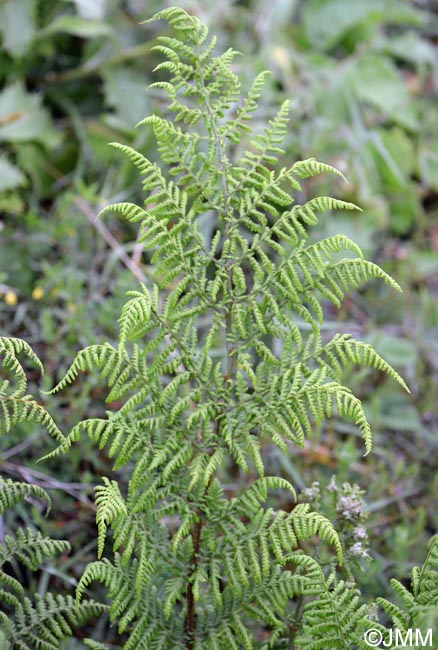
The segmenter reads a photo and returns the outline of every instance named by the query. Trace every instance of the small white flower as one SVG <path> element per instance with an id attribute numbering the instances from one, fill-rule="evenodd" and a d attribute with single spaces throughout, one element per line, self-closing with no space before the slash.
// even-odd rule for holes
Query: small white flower
<path id="1" fill-rule="evenodd" d="M 337 485 L 336 484 L 336 480 L 335 476 L 332 476 L 332 477 L 329 484 L 327 486 L 327 491 L 332 492 L 332 493 L 337 491 L 338 489 Z"/>
<path id="2" fill-rule="evenodd" d="M 339 497 L 336 508 L 337 512 L 343 517 L 348 520 L 352 520 L 358 518 L 360 518 L 364 516 L 363 504 L 362 500 L 358 499 L 355 495 L 344 495 Z"/>
<path id="3" fill-rule="evenodd" d="M 363 546 L 361 542 L 356 542 L 350 549 L 350 554 L 354 557 L 369 557 L 369 556 L 366 550 Z"/>
<path id="4" fill-rule="evenodd" d="M 312 483 L 311 487 L 307 488 L 302 491 L 302 495 L 308 500 L 311 501 L 316 499 L 320 497 L 320 488 L 319 483 L 316 481 Z"/>
<path id="5" fill-rule="evenodd" d="M 367 532 L 363 526 L 358 526 L 353 529 L 353 535 L 356 540 L 367 540 L 368 538 Z"/>

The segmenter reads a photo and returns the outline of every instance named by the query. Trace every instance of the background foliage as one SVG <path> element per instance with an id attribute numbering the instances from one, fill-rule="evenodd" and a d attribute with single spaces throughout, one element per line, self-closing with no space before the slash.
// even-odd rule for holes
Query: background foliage
<path id="1" fill-rule="evenodd" d="M 412 565 L 422 563 L 427 537 L 438 529 L 436 456 L 438 444 L 437 383 L 438 367 L 438 107 L 438 4 L 393 0 L 258 0 L 188 1 L 175 3 L 195 13 L 219 34 L 221 47 L 231 45 L 244 53 L 238 62 L 239 72 L 250 80 L 265 67 L 273 70 L 260 117 L 267 119 L 285 96 L 293 101 L 293 124 L 286 143 L 289 161 L 312 156 L 347 172 L 350 185 L 307 186 L 308 194 L 327 193 L 361 205 L 365 212 L 331 217 L 314 237 L 342 231 L 360 244 L 365 253 L 394 275 L 405 291 L 400 298 L 372 291 L 352 294 L 339 311 L 328 306 L 328 327 L 368 339 L 406 378 L 412 393 L 410 397 L 377 374 L 352 376 L 376 433 L 373 462 L 361 458 L 362 447 L 349 437 L 347 442 L 338 434 L 354 432 L 336 420 L 315 433 L 314 439 L 294 458 L 282 459 L 274 449 L 265 449 L 265 457 L 299 488 L 314 491 L 307 496 L 319 501 L 329 517 L 336 518 L 332 491 L 326 489 L 332 477 L 361 486 L 367 506 L 366 527 L 374 563 L 362 558 L 359 580 L 371 597 L 387 587 L 389 577 L 406 578 Z M 147 259 L 140 263 L 141 249 L 129 227 L 110 215 L 96 223 L 97 210 L 110 202 L 142 199 L 135 173 L 106 143 L 115 140 L 132 145 L 153 157 L 153 142 L 147 129 L 132 126 L 152 110 L 153 92 L 144 92 L 157 56 L 151 50 L 156 28 L 137 25 L 166 4 L 157 0 L 74 0 L 3 0 L 0 4 L 0 246 L 1 334 L 20 336 L 33 345 L 46 366 L 46 390 L 62 375 L 76 350 L 92 342 L 115 339 L 114 322 L 128 288 L 149 273 Z M 5 515 L 5 530 L 23 522 L 72 541 L 73 549 L 64 562 L 27 578 L 42 595 L 51 581 L 61 590 L 69 588 L 67 571 L 79 577 L 84 563 L 94 558 L 95 548 L 86 543 L 95 524 L 89 493 L 109 462 L 103 453 L 97 457 L 85 441 L 64 461 L 35 464 L 32 459 L 47 452 L 49 442 L 41 430 L 23 427 L 1 442 L 3 475 L 51 489 L 54 514 L 45 519 L 37 504 Z M 63 396 L 50 399 L 50 410 L 65 431 L 81 417 L 99 416 L 108 408 L 94 379 L 88 377 L 70 390 L 68 404 Z"/>

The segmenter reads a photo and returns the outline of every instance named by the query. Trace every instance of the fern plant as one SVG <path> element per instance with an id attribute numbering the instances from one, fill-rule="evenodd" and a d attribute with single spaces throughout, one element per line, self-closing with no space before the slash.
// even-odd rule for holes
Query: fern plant
<path id="1" fill-rule="evenodd" d="M 293 647 L 300 650 L 320 650 L 327 648 L 336 648 L 366 650 L 371 647 L 382 646 L 402 650 L 415 646 L 436 647 L 438 603 L 438 540 L 436 536 L 431 539 L 429 552 L 423 566 L 412 569 L 412 591 L 395 579 L 390 582 L 403 607 L 383 598 L 376 598 L 387 617 L 388 626 L 382 625 L 371 613 L 375 608 L 374 604 L 368 606 L 362 602 L 360 593 L 352 578 L 348 581 L 338 579 L 334 571 L 326 577 L 316 561 L 312 558 L 299 559 L 298 562 L 304 570 L 301 591 L 302 596 L 308 597 L 302 609 L 299 633 L 296 637 Z M 289 559 L 296 563 L 297 554 Z"/>
<path id="2" fill-rule="evenodd" d="M 7 527 L 2 525 L 0 542 L 0 649 L 6 650 L 54 650 L 61 647 L 61 642 L 72 634 L 73 629 L 88 619 L 100 617 L 105 610 L 105 606 L 87 599 L 77 607 L 72 596 L 47 592 L 44 596 L 27 594 L 21 580 L 22 572 L 18 570 L 18 565 L 34 572 L 43 568 L 45 562 L 69 550 L 71 545 L 66 541 L 50 539 L 32 528 L 19 528 L 12 533 Z M 25 371 L 19 359 L 20 354 L 25 355 L 42 371 L 41 363 L 28 345 L 22 340 L 11 338 L 0 338 L 0 357 L 2 369 L 12 376 L 13 380 L 3 379 L 0 390 L 0 401 L 2 417 L 0 421 L 0 434 L 7 433 L 13 425 L 26 421 L 42 423 L 55 438 L 62 442 L 63 436 L 47 411 L 30 396 L 26 395 L 27 385 Z M 49 495 L 41 487 L 0 477 L 0 520 L 1 524 L 6 511 L 29 498 L 43 500 L 50 510 L 51 503 Z"/>
<path id="3" fill-rule="evenodd" d="M 48 415 L 23 395 L 25 380 L 17 367 L 14 343 L 4 347 L 6 363 L 19 376 L 21 393 L 15 400 L 0 396 L 6 428 L 23 419 L 42 421 L 60 444 L 48 457 L 64 453 L 84 435 L 90 438 L 114 460 L 114 470 L 123 470 L 123 483 L 106 476 L 96 490 L 98 559 L 88 565 L 76 589 L 78 608 L 96 580 L 107 587 L 111 618 L 122 636 L 124 650 L 221 650 L 349 648 L 359 645 L 359 624 L 365 625 L 368 617 L 352 583 L 338 580 L 334 568 L 343 562 L 343 548 L 333 524 L 307 504 L 292 505 L 290 511 L 272 508 L 269 491 L 284 490 L 295 500 L 294 487 L 282 477 L 265 474 L 263 443 L 272 442 L 286 455 L 303 444 L 314 428 L 335 414 L 353 421 L 360 431 L 366 454 L 372 449 L 372 433 L 361 402 L 341 380 L 350 365 L 367 366 L 386 373 L 406 388 L 403 379 L 371 346 L 344 334 L 323 339 L 324 300 L 339 306 L 346 292 L 377 278 L 399 291 L 399 285 L 377 265 L 365 259 L 358 245 L 342 234 L 310 244 L 308 232 L 323 211 L 358 209 L 353 204 L 329 197 L 316 197 L 300 205 L 294 201 L 303 180 L 324 172 L 343 176 L 332 166 L 310 159 L 279 167 L 281 144 L 287 132 L 289 107 L 286 101 L 261 134 L 252 132 L 251 125 L 267 74 L 260 73 L 243 99 L 233 65 L 235 50 L 215 55 L 215 39 L 198 19 L 177 8 L 160 11 L 151 20 L 165 19 L 173 29 L 173 36 L 161 36 L 155 49 L 165 58 L 156 70 L 171 76 L 152 85 L 167 96 L 171 117 L 149 116 L 141 124 L 156 135 L 158 163 L 125 145 L 113 144 L 133 162 L 143 179 L 145 206 L 122 202 L 105 208 L 139 225 L 139 239 L 148 251 L 156 282 L 132 292 L 120 315 L 118 346 L 102 343 L 82 349 L 53 392 L 66 388 L 80 373 L 97 370 L 108 385 L 107 401 L 120 405 L 104 417 L 81 421 L 64 438 Z M 316 536 L 334 552 L 330 576 L 305 549 L 305 541 Z M 243 487 L 233 493 L 226 484 L 227 468 L 233 462 Z M 89 647 L 99 650 L 106 645 L 89 639 Z"/>
<path id="4" fill-rule="evenodd" d="M 401 605 L 393 603 L 385 598 L 377 598 L 377 602 L 386 614 L 391 625 L 390 629 L 374 622 L 372 625 L 364 624 L 379 630 L 387 645 L 400 649 L 414 645 L 418 638 L 417 645 L 423 641 L 422 646 L 436 647 L 438 635 L 438 536 L 434 535 L 430 541 L 428 554 L 422 568 L 416 567 L 412 570 L 411 579 L 411 590 L 396 579 L 391 579 L 391 585 Z M 411 630 L 415 633 L 413 644 L 410 638 Z M 361 641 L 361 650 L 366 648 L 366 641 Z M 422 635 L 418 636 L 417 630 Z"/>

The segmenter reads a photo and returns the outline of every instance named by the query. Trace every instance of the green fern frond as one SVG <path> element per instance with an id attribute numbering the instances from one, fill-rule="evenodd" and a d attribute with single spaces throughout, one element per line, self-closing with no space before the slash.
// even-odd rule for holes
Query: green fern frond
<path id="1" fill-rule="evenodd" d="M 359 591 L 353 586 L 349 586 L 345 581 L 337 581 L 333 573 L 326 580 L 323 572 L 314 560 L 306 564 L 312 571 L 311 582 L 318 578 L 318 583 L 310 585 L 310 591 L 319 592 L 317 597 L 309 600 L 304 606 L 301 629 L 295 641 L 296 647 L 303 650 L 350 650 L 358 639 L 357 629 L 368 623 L 367 614 L 367 606 L 360 603 Z M 289 562 L 300 561 L 300 557 L 290 556 Z M 309 586 L 304 582 L 304 593 L 309 593 Z"/>
<path id="2" fill-rule="evenodd" d="M 33 364 L 37 366 L 41 373 L 44 374 L 43 365 L 28 343 L 21 339 L 10 337 L 0 337 L 0 355 L 6 352 L 10 355 L 15 357 L 21 354 L 23 354 L 32 361 Z"/>
<path id="3" fill-rule="evenodd" d="M 318 513 L 310 511 L 310 504 L 298 504 L 293 510 L 289 518 L 298 540 L 303 540 L 308 539 L 316 535 L 322 540 L 334 546 L 336 551 L 339 565 L 343 564 L 343 549 L 338 535 L 332 523 Z"/>
<path id="4" fill-rule="evenodd" d="M 102 556 L 106 535 L 107 527 L 116 517 L 127 513 L 126 506 L 121 494 L 117 483 L 104 477 L 102 479 L 104 485 L 95 487 L 96 497 L 96 504 L 97 508 L 96 521 L 98 528 L 98 558 Z"/>
<path id="5" fill-rule="evenodd" d="M 156 12 L 150 19 L 142 22 L 146 24 L 163 19 L 176 30 L 183 32 L 184 38 L 184 42 L 192 42 L 198 45 L 203 43 L 207 37 L 208 31 L 207 27 L 200 22 L 195 16 L 189 14 L 182 9 L 175 7 L 173 7 Z"/>
<path id="6" fill-rule="evenodd" d="M 107 646 L 100 642 L 97 642 L 91 639 L 84 639 L 84 644 L 92 650 L 108 650 L 108 646 Z"/>
<path id="7" fill-rule="evenodd" d="M 221 127 L 221 134 L 230 140 L 234 144 L 238 144 L 241 140 L 244 134 L 251 132 L 251 128 L 247 124 L 252 118 L 258 106 L 258 100 L 260 99 L 263 87 L 265 83 L 266 76 L 270 74 L 268 71 L 263 71 L 257 75 L 251 87 L 242 103 L 237 109 L 235 118 Z"/>
<path id="8" fill-rule="evenodd" d="M 321 174 L 330 173 L 334 174 L 342 178 L 347 183 L 345 176 L 337 169 L 327 164 L 316 161 L 313 157 L 309 159 L 298 161 L 292 166 L 291 171 L 300 178 L 306 178 Z"/>
<path id="9" fill-rule="evenodd" d="M 127 220 L 135 223 L 143 221 L 147 217 L 147 212 L 143 209 L 136 205 L 126 202 L 121 203 L 111 204 L 104 208 L 99 212 L 98 217 L 99 218 L 104 215 L 108 212 L 122 214 Z"/>
<path id="10" fill-rule="evenodd" d="M 47 512 L 49 512 L 51 507 L 51 501 L 49 496 L 45 490 L 39 486 L 21 482 L 17 482 L 9 479 L 0 479 L 0 515 L 4 514 L 6 510 L 11 508 L 15 505 L 25 500 L 29 497 L 37 497 L 45 501 L 47 505 Z"/>
<path id="11" fill-rule="evenodd" d="M 124 305 L 119 322 L 120 326 L 119 339 L 119 350 L 123 350 L 128 339 L 140 338 L 144 330 L 149 324 L 149 320 L 151 309 L 151 299 L 147 288 L 143 285 L 143 292 L 132 291 L 128 293 L 134 297 Z"/>
<path id="12" fill-rule="evenodd" d="M 351 288 L 357 288 L 364 283 L 372 279 L 381 279 L 388 285 L 400 293 L 402 290 L 399 284 L 390 276 L 386 273 L 377 265 L 369 261 L 361 259 L 346 259 L 332 265 L 330 272 L 330 276 L 333 280 L 339 286 L 343 288 L 345 292 Z"/>
<path id="13" fill-rule="evenodd" d="M 77 356 L 66 373 L 63 378 L 48 394 L 55 394 L 73 382 L 77 377 L 80 372 L 90 371 L 94 368 L 100 370 L 101 377 L 106 378 L 109 386 L 113 384 L 120 373 L 123 366 L 126 360 L 125 356 L 108 343 L 89 346 L 78 352 Z"/>
<path id="14" fill-rule="evenodd" d="M 422 616 L 430 612 L 435 619 L 438 611 L 438 536 L 434 536 L 430 542 L 430 547 L 425 562 L 421 568 L 415 567 L 412 571 L 411 582 L 413 591 L 410 591 L 395 579 L 391 580 L 391 585 L 405 607 L 394 604 L 386 598 L 377 598 L 378 603 L 391 620 L 394 628 L 405 631 L 419 627 Z"/>
<path id="15" fill-rule="evenodd" d="M 69 549 L 70 547 L 69 543 L 65 541 L 54 540 L 42 536 L 38 531 L 36 533 L 29 529 L 25 530 L 18 528 L 14 537 L 7 535 L 5 536 L 4 543 L 0 548 L 0 565 L 10 561 L 14 557 L 23 565 L 34 571 L 41 565 L 44 559 L 50 558 Z"/>
<path id="16" fill-rule="evenodd" d="M 41 362 L 26 342 L 17 338 L 9 338 L 0 337 L 0 354 L 2 367 L 14 376 L 15 385 L 11 386 L 9 379 L 3 380 L 0 385 L 0 435 L 9 433 L 12 427 L 23 422 L 33 422 L 43 425 L 52 437 L 61 442 L 64 437 L 53 419 L 43 406 L 36 402 L 31 395 L 26 395 L 27 381 L 25 371 L 16 355 L 24 354 L 43 373 L 43 368 Z"/>
<path id="17" fill-rule="evenodd" d="M 16 621 L 10 641 L 13 647 L 20 648 L 20 650 L 55 650 L 62 647 L 61 641 L 72 635 L 72 628 L 88 620 L 101 616 L 106 609 L 103 605 L 89 601 L 82 601 L 78 607 L 73 598 L 59 595 L 46 594 L 45 598 L 37 596 L 34 604 L 29 598 L 25 598 L 16 610 Z"/>
<path id="18" fill-rule="evenodd" d="M 408 392 L 410 392 L 408 387 L 403 379 L 390 364 L 383 359 L 375 350 L 371 345 L 354 339 L 348 334 L 336 334 L 329 343 L 324 346 L 318 345 L 317 351 L 306 355 L 307 360 L 315 356 L 318 363 L 327 365 L 337 380 L 341 378 L 345 369 L 351 364 L 363 366 L 376 369 L 386 374 L 396 381 Z"/>
<path id="19" fill-rule="evenodd" d="M 51 416 L 45 409 L 45 408 L 35 401 L 31 395 L 25 395 L 21 397 L 17 397 L 13 394 L 5 396 L 0 394 L 0 411 L 1 415 L 0 424 L 0 435 L 9 433 L 12 427 L 22 422 L 33 422 L 43 425 L 51 436 L 61 443 L 64 441 L 64 437 Z"/>

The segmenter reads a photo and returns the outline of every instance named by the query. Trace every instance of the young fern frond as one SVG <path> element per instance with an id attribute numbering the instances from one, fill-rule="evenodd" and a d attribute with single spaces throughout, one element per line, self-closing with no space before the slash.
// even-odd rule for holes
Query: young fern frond
<path id="1" fill-rule="evenodd" d="M 317 161 L 313 158 L 309 158 L 309 159 L 298 161 L 293 165 L 291 169 L 294 174 L 300 178 L 305 179 L 316 175 L 328 173 L 332 173 L 342 178 L 347 183 L 345 176 L 337 169 L 325 163 Z"/>

